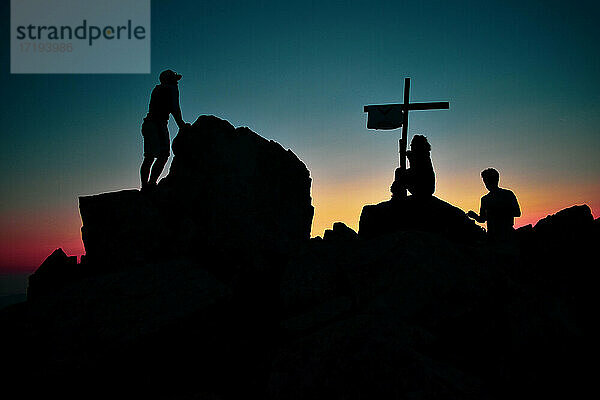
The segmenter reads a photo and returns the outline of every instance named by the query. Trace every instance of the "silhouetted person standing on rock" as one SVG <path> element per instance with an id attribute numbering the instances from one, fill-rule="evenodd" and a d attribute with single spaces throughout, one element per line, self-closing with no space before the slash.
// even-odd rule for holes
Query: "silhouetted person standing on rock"
<path id="1" fill-rule="evenodd" d="M 392 193 L 392 199 L 398 199 L 405 196 L 400 195 L 402 191 L 407 190 L 414 196 L 426 198 L 432 196 L 435 190 L 435 175 L 430 153 L 431 147 L 426 137 L 422 135 L 415 135 L 412 140 L 410 146 L 410 150 L 406 152 L 407 157 L 411 167 L 407 169 L 397 168 L 395 172 L 395 179 L 390 189 Z"/>
<path id="2" fill-rule="evenodd" d="M 467 213 L 468 216 L 480 223 L 487 222 L 487 227 L 488 237 L 492 240 L 501 240 L 510 238 L 513 232 L 514 218 L 521 216 L 520 208 L 516 197 L 512 191 L 498 187 L 499 175 L 498 171 L 492 168 L 489 168 L 481 172 L 481 176 L 485 185 L 489 192 L 481 198 L 480 211 L 479 215 L 472 210 Z"/>
<path id="3" fill-rule="evenodd" d="M 180 129 L 191 124 L 183 122 L 179 101 L 178 81 L 183 77 L 171 70 L 165 70 L 159 76 L 160 84 L 153 89 L 150 100 L 148 113 L 142 125 L 142 133 L 144 140 L 144 159 L 140 169 L 141 183 L 142 190 L 155 187 L 158 179 L 170 155 L 170 139 L 167 125 L 170 113 L 173 116 L 177 124 Z"/>

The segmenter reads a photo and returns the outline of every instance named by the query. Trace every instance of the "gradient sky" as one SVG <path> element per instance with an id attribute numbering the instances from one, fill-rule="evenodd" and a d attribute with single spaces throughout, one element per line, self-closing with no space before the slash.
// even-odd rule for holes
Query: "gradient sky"
<path id="1" fill-rule="evenodd" d="M 9 57 L 10 1 L 3 0 L 0 7 L 0 88 L 1 153 L 0 269 L 32 269 L 58 246 L 70 254 L 83 254 L 77 196 L 138 187 L 142 147 L 140 125 L 159 72 L 169 67 L 184 75 L 180 85 L 183 119 L 192 122 L 201 114 L 213 114 L 250 129 L 293 150 L 311 171 L 314 212 L 313 236 L 320 235 L 337 220 L 357 229 L 362 206 L 386 200 L 397 162 L 398 131 L 368 131 L 362 105 L 402 101 L 403 77 L 411 77 L 411 101 L 450 101 L 450 111 L 411 112 L 409 134 L 425 134 L 430 140 L 437 179 L 436 195 L 466 210 L 479 208 L 479 198 L 486 192 L 478 173 L 491 165 L 501 172 L 501 186 L 514 190 L 524 211 L 516 226 L 528 224 L 570 205 L 586 203 L 600 217 L 600 53 L 598 48 L 600 7 L 598 1 L 337 1 L 152 1 L 152 75 L 11 75 Z M 169 125 L 172 138 L 177 132 L 173 120 Z"/>

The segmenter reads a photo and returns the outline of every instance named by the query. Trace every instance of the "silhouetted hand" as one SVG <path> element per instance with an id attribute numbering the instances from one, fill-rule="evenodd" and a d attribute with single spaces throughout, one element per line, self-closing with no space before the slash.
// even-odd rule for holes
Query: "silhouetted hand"
<path id="1" fill-rule="evenodd" d="M 476 219 L 478 218 L 478 214 L 476 213 L 472 210 L 471 210 L 469 211 L 468 211 L 467 215 L 469 218 Z"/>

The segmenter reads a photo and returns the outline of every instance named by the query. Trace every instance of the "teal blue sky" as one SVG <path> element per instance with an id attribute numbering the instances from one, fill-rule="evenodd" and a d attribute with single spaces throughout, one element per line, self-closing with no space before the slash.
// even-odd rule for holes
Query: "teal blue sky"
<path id="1" fill-rule="evenodd" d="M 9 57 L 10 2 L 1 2 L 0 119 L 2 123 L 0 233 L 0 267 L 33 265 L 56 247 L 65 246 L 67 251 L 81 253 L 77 196 L 138 186 L 142 147 L 140 123 L 147 110 L 149 94 L 161 69 L 172 68 L 183 75 L 180 91 L 184 119 L 193 122 L 200 114 L 215 114 L 238 126 L 246 126 L 294 151 L 307 165 L 313 178 L 313 199 L 316 207 L 314 236 L 338 219 L 355 228 L 362 203 L 384 201 L 397 161 L 397 133 L 367 131 L 362 105 L 401 101 L 404 77 L 412 77 L 411 101 L 450 101 L 449 111 L 413 112 L 410 118 L 410 132 L 429 136 L 438 180 L 436 195 L 465 208 L 476 207 L 483 191 L 478 172 L 490 165 L 500 169 L 503 184 L 516 190 L 524 209 L 523 224 L 574 203 L 588 202 L 597 217 L 600 210 L 600 54 L 598 47 L 600 6 L 598 2 L 518 1 L 275 1 L 152 1 L 152 73 L 148 75 L 11 75 Z M 170 121 L 171 138 L 178 132 Z"/>

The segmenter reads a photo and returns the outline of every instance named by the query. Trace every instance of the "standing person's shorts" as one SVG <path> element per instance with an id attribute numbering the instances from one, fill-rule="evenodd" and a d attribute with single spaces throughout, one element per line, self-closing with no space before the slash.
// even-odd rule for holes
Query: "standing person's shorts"
<path id="1" fill-rule="evenodd" d="M 158 124 L 151 120 L 145 119 L 142 125 L 142 133 L 144 141 L 144 157 L 152 157 L 156 158 L 161 157 L 169 157 L 170 153 L 170 140 L 167 125 Z"/>

